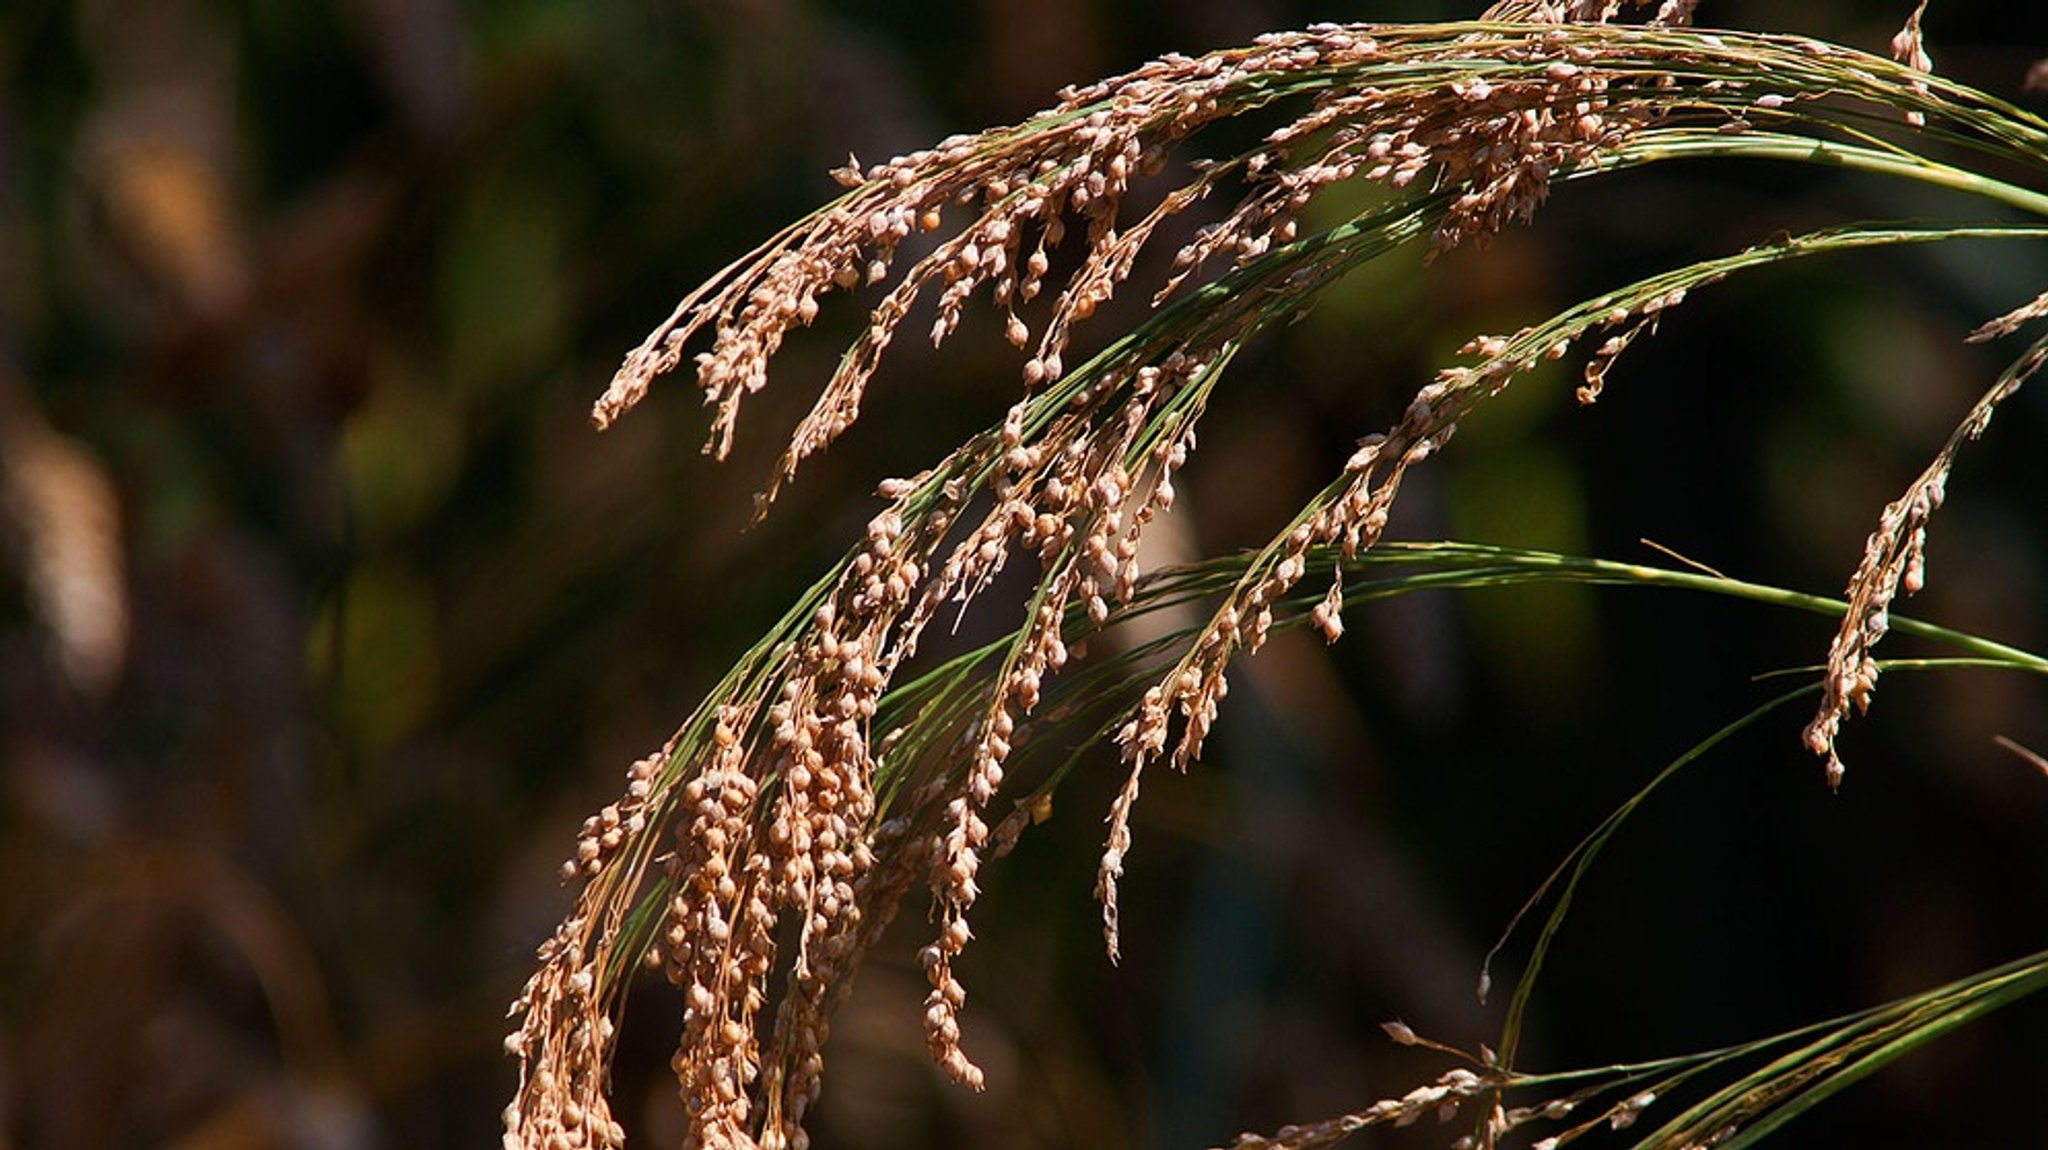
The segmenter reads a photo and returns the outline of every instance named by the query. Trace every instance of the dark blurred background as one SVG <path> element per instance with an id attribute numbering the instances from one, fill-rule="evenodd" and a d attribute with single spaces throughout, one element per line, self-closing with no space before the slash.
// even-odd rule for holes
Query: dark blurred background
<path id="1" fill-rule="evenodd" d="M 705 419 L 685 378 L 602 437 L 584 414 L 619 358 L 690 287 L 823 198 L 848 150 L 869 161 L 1042 108 L 1060 84 L 1314 20 L 1470 16 L 1480 5 L 1207 0 L 829 4 L 812 0 L 243 0 L 9 0 L 0 19 L 0 935 L 0 1147 L 404 1148 L 491 1144 L 512 1082 L 501 1014 L 568 896 L 554 876 L 580 821 L 858 530 L 876 477 L 914 471 L 1007 406 L 1018 363 L 986 326 L 935 355 L 907 340 L 857 432 L 805 474 L 763 527 L 742 530 L 769 458 L 858 318 L 842 306 L 787 352 L 728 465 L 698 454 Z M 1124 963 L 1107 965 L 1089 890 L 1114 770 L 1087 771 L 988 880 L 968 957 L 967 1047 L 991 1072 L 985 1096 L 944 1088 L 921 1049 L 918 911 L 871 962 L 831 1049 L 818 1146 L 1187 1147 L 1361 1106 L 1438 1074 L 1442 1060 L 1386 1043 L 1384 1018 L 1466 1046 L 1494 1036 L 1500 1011 L 1472 999 L 1480 952 L 1568 845 L 1667 760 L 1776 689 L 1749 676 L 1823 658 L 1828 621 L 1648 592 L 1549 590 L 1406 601 L 1362 611 L 1339 649 L 1292 637 L 1243 667 L 1208 764 L 1147 786 L 1125 896 Z M 1524 1060 L 1539 1068 L 1646 1058 L 1753 1037 L 1920 989 L 2048 945 L 2048 782 L 1991 736 L 2048 750 L 2039 683 L 1971 672 L 1890 678 L 1844 739 L 1848 785 L 1830 796 L 1788 710 L 1680 777 L 1610 848 L 1556 950 Z M 1410 484 L 1400 531 L 1649 559 L 1644 536 L 1734 574 L 1831 594 L 1853 569 L 1864 536 L 2015 347 L 1964 347 L 1961 334 L 2048 286 L 2048 251 L 2009 244 L 1872 254 L 1793 267 L 1698 294 L 1620 367 L 1599 407 L 1575 411 L 1567 372 L 1517 385 Z M 1534 226 L 1436 264 L 1369 271 L 1240 363 L 1184 482 L 1187 537 L 1209 552 L 1263 539 L 1471 333 L 1510 329 L 1655 266 L 1834 221 L 1986 211 L 1936 194 L 1797 172 L 1725 167 L 1647 171 L 1560 192 Z M 2048 393 L 2023 393 L 1963 459 L 1932 540 L 1930 588 L 1907 610 L 2038 650 L 2048 643 Z M 2048 1145 L 2048 1009 L 2036 1002 L 1949 1038 L 1800 1122 L 1802 1146 Z M 2048 41 L 2040 13 L 1936 0 L 1927 28 L 1941 70 L 2011 98 Z M 681 1008 L 657 985 L 636 994 L 615 1077 L 634 1145 L 675 1145 L 680 1112 L 664 1067 Z M 1803 31 L 1882 51 L 1908 3 L 1704 3 L 1703 21 Z M 1442 1145 L 1434 1129 L 1359 1145 Z"/>

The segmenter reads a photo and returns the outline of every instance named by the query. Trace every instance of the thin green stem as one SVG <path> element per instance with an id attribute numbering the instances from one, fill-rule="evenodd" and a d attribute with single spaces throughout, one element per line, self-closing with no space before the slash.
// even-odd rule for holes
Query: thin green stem
<path id="1" fill-rule="evenodd" d="M 1722 133 L 1694 130 L 1667 130 L 1650 133 L 1617 149 L 1616 156 L 1624 164 L 1683 158 L 1739 158 L 1781 160 L 1908 179 L 1981 197 L 2032 215 L 2048 218 L 2048 194 L 2020 187 L 1975 171 L 1944 164 L 1916 154 L 1830 141 L 1807 136 L 1762 132 Z"/>

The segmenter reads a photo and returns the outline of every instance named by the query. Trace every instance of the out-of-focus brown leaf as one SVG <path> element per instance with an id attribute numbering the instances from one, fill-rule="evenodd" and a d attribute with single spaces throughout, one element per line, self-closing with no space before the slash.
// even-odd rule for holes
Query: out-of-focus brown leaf
<path id="1" fill-rule="evenodd" d="M 51 430 L 13 376 L 0 366 L 0 512 L 13 523 L 23 543 L 23 563 L 35 609 L 52 636 L 55 661 L 68 680 L 90 696 L 103 696 L 119 677 L 128 645 L 129 614 L 124 579 L 118 502 L 114 486 L 101 463 L 86 447 Z"/>
<path id="2" fill-rule="evenodd" d="M 77 29 L 105 93 L 79 136 L 78 161 L 100 225 L 120 257 L 185 314 L 212 325 L 235 318 L 247 300 L 249 281 L 245 209 L 234 189 L 239 154 L 235 55 L 227 25 L 204 5 L 187 0 L 93 0 L 78 6 Z"/>
<path id="3" fill-rule="evenodd" d="M 222 320 L 239 310 L 246 292 L 246 271 L 226 188 L 218 172 L 195 152 L 164 138 L 116 135 L 105 141 L 96 158 L 94 174 L 108 225 L 147 277 L 168 291 L 189 312 L 209 320 Z"/>

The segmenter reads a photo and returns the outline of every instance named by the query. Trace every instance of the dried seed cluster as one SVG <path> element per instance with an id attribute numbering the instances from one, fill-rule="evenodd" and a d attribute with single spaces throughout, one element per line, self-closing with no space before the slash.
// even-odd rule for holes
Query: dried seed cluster
<path id="1" fill-rule="evenodd" d="M 1921 23 L 1927 6 L 1927 0 L 1920 0 L 1901 29 L 1891 40 L 1892 59 L 1919 73 L 1933 73 L 1933 61 L 1926 51 Z M 1913 111 L 1905 114 L 1906 123 L 1916 127 L 1925 126 L 1925 113 Z M 1914 91 L 1925 95 L 1927 88 L 1923 80 L 1915 79 L 1910 82 Z"/>
<path id="2" fill-rule="evenodd" d="M 1053 249 L 1078 228 L 1086 250 L 1064 282 L 1022 373 L 1028 388 L 1059 380 L 1073 327 L 1111 298 L 1163 224 L 1202 200 L 1229 175 L 1245 179 L 1254 191 L 1177 253 L 1170 291 L 1218 252 L 1243 263 L 1293 239 L 1299 209 L 1329 183 L 1360 176 L 1402 189 L 1425 177 L 1431 186 L 1461 189 L 1436 240 L 1438 248 L 1487 234 L 1535 209 L 1553 173 L 1584 162 L 1623 136 L 1649 105 L 1614 107 L 1605 90 L 1619 79 L 1591 66 L 1589 51 L 1537 32 L 1447 43 L 1410 39 L 1400 30 L 1323 25 L 1260 38 L 1252 47 L 1200 57 L 1167 56 L 1126 75 L 1062 93 L 1062 103 L 1019 127 L 962 137 L 863 170 L 854 163 L 834 174 L 850 189 L 833 206 L 799 223 L 689 296 L 625 361 L 593 413 L 603 427 L 639 401 L 654 378 L 678 366 L 690 337 L 708 328 L 712 346 L 695 357 L 699 385 L 715 413 L 709 450 L 727 453 L 743 399 L 766 384 L 768 362 L 791 331 L 814 322 L 824 295 L 887 282 L 908 239 L 946 229 L 949 213 L 967 218 L 898 276 L 788 445 L 776 483 L 851 426 L 882 354 L 921 295 L 936 292 L 935 344 L 956 330 L 965 302 L 983 287 L 1006 314 L 1006 336 L 1020 348 L 1033 342 L 1032 330 L 1018 310 L 1046 289 Z M 1312 108 L 1245 155 L 1208 165 L 1134 221 L 1119 219 L 1132 181 L 1163 172 L 1174 149 L 1203 126 L 1297 93 L 1313 95 Z M 1372 65 L 1426 64 L 1475 58 L 1524 67 L 1414 82 L 1379 85 L 1354 80 Z M 1637 71 L 1625 81 L 1640 91 L 1666 83 L 1657 74 Z"/>
<path id="3" fill-rule="evenodd" d="M 1485 19 L 1522 21 L 1553 24 L 1580 23 L 1602 24 L 1615 20 L 1624 6 L 1622 0 L 1503 0 L 1487 10 Z M 1655 2 L 1658 10 L 1647 20 L 1651 25 L 1681 26 L 1689 23 L 1698 0 L 1631 0 L 1630 7 L 1646 8 Z"/>
<path id="4" fill-rule="evenodd" d="M 773 965 L 775 912 L 766 899 L 767 856 L 742 852 L 752 833 L 752 815 L 760 794 L 753 778 L 728 766 L 708 769 L 682 789 L 683 816 L 676 826 L 677 850 L 667 865 L 672 888 L 662 940 L 665 975 L 684 990 L 686 1008 L 681 1042 L 673 1063 L 691 1121 L 692 1146 L 746 1145 L 750 1104 L 749 1089 L 761 1070 L 754 1020 L 766 1002 L 763 984 Z"/>
<path id="5" fill-rule="evenodd" d="M 1176 255 L 1176 284 L 1216 251 L 1228 251 L 1241 262 L 1294 239 L 1298 212 L 1329 184 L 1361 178 L 1399 190 L 1418 183 L 1456 190 L 1432 241 L 1436 253 L 1470 240 L 1483 241 L 1511 222 L 1528 219 L 1539 206 L 1555 173 L 1588 164 L 1656 116 L 1648 107 L 1613 103 L 1607 96 L 1612 77 L 1588 65 L 1595 57 L 1590 49 L 1539 42 L 1499 43 L 1499 62 L 1529 67 L 1456 78 L 1429 94 L 1362 86 L 1321 95 L 1308 114 L 1274 132 L 1244 161 L 1247 172 L 1264 178 L 1234 212 Z M 1352 48 L 1367 60 L 1382 49 L 1368 42 Z"/>
<path id="6" fill-rule="evenodd" d="M 1464 1103 L 1487 1093 L 1492 1085 L 1470 1070 L 1460 1068 L 1449 1071 L 1434 1084 L 1418 1087 L 1400 1098 L 1382 1100 L 1362 1110 L 1317 1123 L 1283 1127 L 1271 1135 L 1241 1134 L 1229 1150 L 1313 1150 L 1334 1144 L 1367 1127 L 1380 1125 L 1409 1126 L 1426 1116 L 1435 1115 L 1442 1122 L 1455 1118 Z"/>
<path id="7" fill-rule="evenodd" d="M 518 1094 L 503 1113 L 506 1150 L 615 1150 L 625 1144 L 625 1131 L 611 1114 L 604 1086 L 615 1026 L 597 999 L 597 966 L 581 944 L 585 923 L 571 917 L 539 949 L 540 967 L 512 1007 L 513 1016 L 523 1016 L 522 1026 L 505 1038 L 506 1051 L 521 1061 L 521 1082 Z"/>
<path id="8" fill-rule="evenodd" d="M 2048 360 L 2048 337 L 2032 345 L 1975 404 L 1932 461 L 1900 498 L 1886 507 L 1846 591 L 1849 608 L 1831 646 L 1820 709 L 1803 733 L 1807 747 L 1825 760 L 1829 785 L 1838 787 L 1845 771 L 1835 746 L 1840 727 L 1852 708 L 1859 713 L 1867 707 L 1880 672 L 1871 650 L 1889 629 L 1889 607 L 1899 593 L 1914 594 L 1924 585 L 1927 522 L 1944 501 L 1949 474 L 1962 445 L 1983 435 L 1996 409 Z M 1978 337 L 1997 335 L 2042 304 L 2040 299 L 1979 329 Z"/>
<path id="9" fill-rule="evenodd" d="M 1493 1150 L 1508 1136 L 1538 1122 L 1558 1123 L 1584 1110 L 1594 1111 L 1573 1126 L 1530 1143 L 1532 1150 L 1556 1150 L 1602 1127 L 1615 1131 L 1631 1128 L 1659 1099 L 1658 1093 L 1646 1089 L 1615 1099 L 1617 1083 L 1596 1081 L 1562 1095 L 1528 1105 L 1508 1107 L 1501 1101 L 1506 1091 L 1530 1085 L 1516 1082 L 1514 1076 L 1491 1068 L 1491 1053 L 1481 1046 L 1478 1057 L 1432 1043 L 1422 1043 L 1471 1062 L 1478 1069 L 1454 1068 L 1434 1083 L 1417 1088 L 1400 1097 L 1379 1101 L 1364 1109 L 1314 1123 L 1284 1127 L 1269 1135 L 1242 1133 L 1228 1150 L 1305 1150 L 1332 1145 L 1367 1127 L 1386 1125 L 1404 1128 L 1432 1114 L 1443 1124 L 1478 1110 L 1473 1131 L 1449 1141 L 1450 1150 Z M 1733 1136 L 1738 1130 L 1732 1124 L 1705 1138 L 1684 1141 L 1688 1150 L 1705 1150 Z M 1383 1024 L 1396 1041 L 1408 1046 L 1418 1042 L 1413 1033 L 1398 1024 Z M 1590 1104 L 1603 1096 L 1614 1099 L 1594 1108 Z"/>

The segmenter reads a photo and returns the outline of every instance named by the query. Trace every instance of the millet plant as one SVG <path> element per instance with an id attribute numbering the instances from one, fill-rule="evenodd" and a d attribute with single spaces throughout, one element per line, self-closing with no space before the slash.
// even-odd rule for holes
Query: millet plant
<path id="1" fill-rule="evenodd" d="M 1830 787 L 1843 783 L 1842 724 L 1872 702 L 1886 631 L 1907 628 L 1954 646 L 1958 662 L 2048 673 L 2048 659 L 1890 614 L 1895 599 L 1922 586 L 1926 534 L 1958 455 L 2048 354 L 2048 337 L 2026 344 L 1877 523 L 1839 602 L 1678 566 L 1644 566 L 1472 545 L 1395 543 L 1382 538 L 1406 476 L 1442 449 L 1473 409 L 1553 360 L 1582 366 L 1578 402 L 1594 403 L 1622 355 L 1692 294 L 1760 268 L 1872 247 L 2048 239 L 2048 138 L 2048 122 L 1934 73 L 1913 11 L 1886 58 L 1801 37 L 1693 28 L 1691 3 L 1499 3 L 1475 23 L 1317 26 L 1194 57 L 1174 55 L 1075 89 L 1027 120 L 834 174 L 845 191 L 708 279 L 632 352 L 594 409 L 599 428 L 625 416 L 661 376 L 690 365 L 712 415 L 708 450 L 722 458 L 785 339 L 849 296 L 872 311 L 787 444 L 759 499 L 765 515 L 785 482 L 859 419 L 870 381 L 907 322 L 943 345 L 972 309 L 989 308 L 1020 359 L 1017 397 L 1002 418 L 915 474 L 881 480 L 866 531 L 735 663 L 663 747 L 631 766 L 621 795 L 588 820 L 562 875 L 581 890 L 513 1010 L 520 1085 L 505 1114 L 507 1146 L 543 1150 L 624 1143 L 606 1095 L 618 1015 L 643 969 L 674 983 L 687 1005 L 674 1063 L 692 1147 L 800 1147 L 829 1062 L 827 1036 L 860 966 L 906 900 L 931 900 L 922 1027 L 932 1060 L 966 1089 L 985 1084 L 962 1039 L 969 993 L 957 976 L 985 866 L 1003 857 L 1081 760 L 1015 769 L 1054 730 L 1121 756 L 1095 887 L 1109 961 L 1119 954 L 1119 880 L 1133 848 L 1131 813 L 1150 774 L 1194 764 L 1222 711 L 1232 665 L 1282 628 L 1307 627 L 1336 643 L 1349 605 L 1410 590 L 1544 581 L 1684 587 L 1840 616 L 1824 669 L 1676 760 L 1657 781 L 1780 705 L 1812 706 L 1804 737 Z M 1616 286 L 1514 332 L 1476 335 L 1262 547 L 1150 571 L 1139 564 L 1146 532 L 1170 513 L 1208 403 L 1246 343 L 1304 313 L 1354 270 L 1391 252 L 1472 248 L 1531 218 L 1559 186 L 1677 160 L 1805 164 L 1952 189 L 1984 204 L 1986 219 L 1864 223 L 1756 237 L 1753 245 Z M 1637 1147 L 1739 1147 L 1936 1035 L 2048 985 L 2044 953 L 1903 1000 L 1734 1048 L 1580 1072 L 1530 1073 L 1516 1059 L 1531 987 L 1575 885 L 1640 794 L 1585 839 L 1526 909 L 1550 907 L 1494 1045 L 1455 1051 L 1390 1022 L 1394 1042 L 1435 1046 L 1455 1064 L 1437 1080 L 1346 1115 L 1240 1139 L 1240 1148 L 1326 1146 L 1364 1127 L 1443 1113 L 1461 1146 L 1556 1145 L 1644 1120 Z M 1026 569 L 1019 623 L 997 642 L 918 661 L 920 642 L 1017 580 L 999 573 Z M 1120 291 L 1151 293 L 1142 320 L 1085 345 L 1074 335 Z M 1333 226 L 1311 225 L 1309 207 L 1336 185 L 1369 189 L 1363 210 Z M 2047 292 L 1967 336 L 2003 340 L 2048 314 Z M 1169 607 L 1178 623 L 1082 654 L 1091 638 Z M 1257 125 L 1240 151 L 1200 152 L 1230 121 Z"/>

